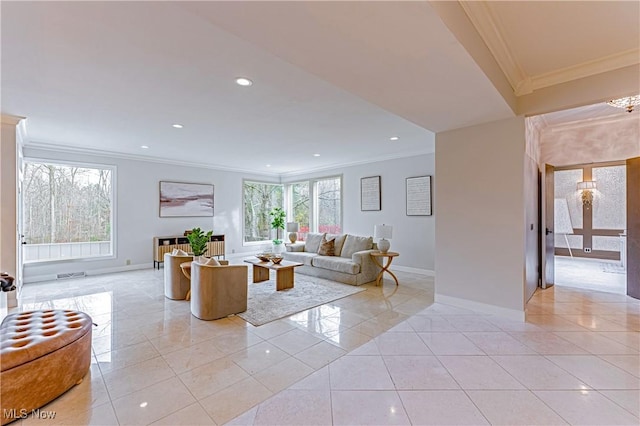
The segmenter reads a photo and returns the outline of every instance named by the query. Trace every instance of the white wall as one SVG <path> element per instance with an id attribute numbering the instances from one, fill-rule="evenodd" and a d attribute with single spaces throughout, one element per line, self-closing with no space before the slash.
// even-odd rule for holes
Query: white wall
<path id="1" fill-rule="evenodd" d="M 315 177 L 343 175 L 343 232 L 359 235 L 373 235 L 374 225 L 384 223 L 393 226 L 393 237 L 391 241 L 391 251 L 399 252 L 400 256 L 394 259 L 393 266 L 399 266 L 406 270 L 416 269 L 423 273 L 432 274 L 434 269 L 435 249 L 435 214 L 431 216 L 406 216 L 406 202 L 405 179 L 409 177 L 434 175 L 435 167 L 435 154 L 425 154 L 412 157 L 396 159 L 338 168 L 302 175 L 284 177 L 282 182 L 294 182 Z M 360 211 L 360 178 L 381 175 L 381 211 Z M 434 193 L 433 204 L 438 204 Z"/>
<path id="2" fill-rule="evenodd" d="M 58 261 L 24 266 L 26 282 L 55 278 L 56 273 L 75 272 L 99 273 L 152 267 L 153 236 L 180 235 L 186 230 L 196 226 L 225 235 L 227 256 L 259 252 L 259 246 L 252 245 L 242 246 L 242 179 L 279 182 L 277 177 L 216 170 L 70 152 L 58 152 L 24 147 L 25 157 L 30 158 L 83 162 L 116 166 L 116 241 L 115 258 L 98 260 Z M 405 177 L 434 175 L 434 154 L 333 169 L 317 173 L 313 176 L 327 176 L 341 174 L 343 178 L 343 218 L 345 231 L 361 235 L 373 235 L 374 224 L 385 223 L 395 226 L 391 250 L 400 252 L 400 256 L 394 260 L 393 266 L 418 269 L 431 274 L 434 268 L 434 240 L 435 216 L 423 217 L 407 217 L 405 213 Z M 214 218 L 159 218 L 158 193 L 160 180 L 166 180 L 214 184 Z M 360 212 L 360 177 L 381 175 L 382 187 L 382 210 L 378 212 Z M 293 182 L 312 176 L 287 178 Z"/>
<path id="3" fill-rule="evenodd" d="M 640 156 L 640 117 L 635 110 L 631 115 L 625 115 L 621 117 L 592 120 L 586 120 L 580 123 L 572 123 L 544 129 L 541 133 L 541 165 L 547 163 L 556 167 L 597 162 L 618 161 Z"/>
<path id="4" fill-rule="evenodd" d="M 153 245 L 152 240 L 154 236 L 182 235 L 185 230 L 198 227 L 208 230 L 212 229 L 216 234 L 225 234 L 226 254 L 246 252 L 252 253 L 258 250 L 255 246 L 242 246 L 242 178 L 250 178 L 278 182 L 276 177 L 250 175 L 232 172 L 119 158 L 94 156 L 80 153 L 60 152 L 32 149 L 25 147 L 24 152 L 26 158 L 33 158 L 84 162 L 116 166 L 116 215 L 114 227 L 116 231 L 115 240 L 115 259 L 67 261 L 25 265 L 25 281 L 55 278 L 56 273 L 77 272 L 99 273 L 120 270 L 153 267 Z M 159 184 L 161 180 L 214 184 L 214 218 L 159 218 Z M 127 259 L 131 265 L 127 267 Z"/>
<path id="5" fill-rule="evenodd" d="M 436 134 L 436 199 L 435 208 L 437 219 L 435 268 L 436 274 L 436 301 L 455 304 L 524 319 L 525 229 L 525 203 L 523 195 L 525 170 L 525 132 L 524 117 L 509 119 Z"/>

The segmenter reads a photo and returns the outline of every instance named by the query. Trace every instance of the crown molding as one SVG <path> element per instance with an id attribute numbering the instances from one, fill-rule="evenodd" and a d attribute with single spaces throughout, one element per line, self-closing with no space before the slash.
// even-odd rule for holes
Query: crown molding
<path id="1" fill-rule="evenodd" d="M 459 3 L 478 32 L 492 54 L 511 86 L 517 96 L 530 93 L 532 92 L 531 81 L 513 55 L 506 42 L 498 20 L 492 13 L 488 4 L 484 1 L 464 1 L 460 0 Z"/>
<path id="2" fill-rule="evenodd" d="M 267 173 L 259 172 L 250 169 L 236 168 L 215 164 L 207 164 L 203 163 L 182 161 L 149 156 L 131 154 L 87 148 L 75 147 L 33 141 L 24 144 L 24 148 L 56 152 L 62 152 L 76 154 L 82 154 L 139 161 L 161 164 L 166 164 L 179 166 L 194 167 L 215 170 L 250 174 L 251 175 L 260 175 L 272 177 L 278 177 L 279 173 Z"/>
<path id="3" fill-rule="evenodd" d="M 326 171 L 338 168 L 355 166 L 383 161 L 399 159 L 421 155 L 435 154 L 433 150 L 419 150 L 411 152 L 405 152 L 401 154 L 395 154 L 371 158 L 350 162 L 339 163 L 320 167 L 282 173 L 278 176 L 285 178 L 310 175 L 310 174 L 318 172 Z"/>
<path id="4" fill-rule="evenodd" d="M 433 154 L 434 150 L 420 150 L 416 151 L 377 157 L 359 161 L 340 163 L 314 168 L 281 173 L 268 173 L 260 172 L 250 169 L 236 168 L 214 164 L 206 164 L 194 162 L 190 162 L 138 155 L 114 152 L 95 149 L 67 146 L 33 141 L 24 144 L 24 148 L 55 152 L 62 152 L 74 154 L 82 154 L 146 162 L 199 168 L 248 174 L 254 176 L 260 176 L 275 177 L 279 178 L 306 175 L 317 172 L 339 168 L 372 163 L 382 161 L 391 160 L 421 155 Z"/>
<path id="5" fill-rule="evenodd" d="M 560 84 L 586 77 L 611 71 L 640 63 L 640 49 L 636 48 L 593 60 L 534 76 L 531 79 L 532 85 L 532 89 L 535 90 Z"/>
<path id="6" fill-rule="evenodd" d="M 516 96 L 520 96 L 530 94 L 536 90 L 599 74 L 608 72 L 640 63 L 640 49 L 636 48 L 616 53 L 605 57 L 599 58 L 541 74 L 531 76 L 526 73 L 516 59 L 505 40 L 504 32 L 498 17 L 491 12 L 491 7 L 487 1 L 466 1 L 460 0 L 459 3 L 482 38 L 511 85 Z"/>

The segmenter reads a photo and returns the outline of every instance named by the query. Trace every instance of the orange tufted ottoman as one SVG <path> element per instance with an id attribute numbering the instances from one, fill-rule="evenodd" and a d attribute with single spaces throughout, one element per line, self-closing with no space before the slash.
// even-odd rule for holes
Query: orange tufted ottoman
<path id="1" fill-rule="evenodd" d="M 90 367 L 91 353 L 92 320 L 87 314 L 68 310 L 39 310 L 8 315 L 0 326 L 0 399 L 2 414 L 1 425 L 31 414 L 34 409 L 41 407 L 59 396 L 76 384 L 80 383 Z"/>

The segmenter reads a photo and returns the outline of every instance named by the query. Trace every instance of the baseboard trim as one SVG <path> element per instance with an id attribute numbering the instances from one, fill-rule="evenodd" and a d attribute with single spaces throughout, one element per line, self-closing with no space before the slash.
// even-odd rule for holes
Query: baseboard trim
<path id="1" fill-rule="evenodd" d="M 525 320 L 525 312 L 516 310 L 469 300 L 435 293 L 435 302 L 454 306 L 467 309 L 486 314 L 495 315 L 510 319 L 512 320 L 524 322 Z"/>
<path id="2" fill-rule="evenodd" d="M 416 268 L 398 265 L 391 265 L 390 270 L 394 270 L 399 271 L 413 273 L 421 275 L 435 277 L 435 271 L 426 269 Z"/>
<path id="3" fill-rule="evenodd" d="M 153 269 L 153 265 L 149 264 L 139 264 L 135 265 L 130 265 L 108 268 L 102 268 L 93 270 L 89 270 L 85 271 L 87 276 L 100 275 L 110 273 L 124 272 L 136 270 L 149 269 Z M 26 276 L 22 279 L 24 284 L 34 283 L 46 281 L 53 281 L 57 280 L 57 273 L 47 274 L 30 276 Z"/>

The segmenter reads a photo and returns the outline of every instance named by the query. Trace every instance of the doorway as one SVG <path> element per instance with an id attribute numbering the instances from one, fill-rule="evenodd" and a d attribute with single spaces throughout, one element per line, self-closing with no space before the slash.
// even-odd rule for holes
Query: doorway
<path id="1" fill-rule="evenodd" d="M 626 230 L 627 226 L 626 185 L 626 163 L 622 161 L 614 162 L 582 164 L 555 168 L 554 176 L 555 285 L 621 294 L 626 294 Z"/>

